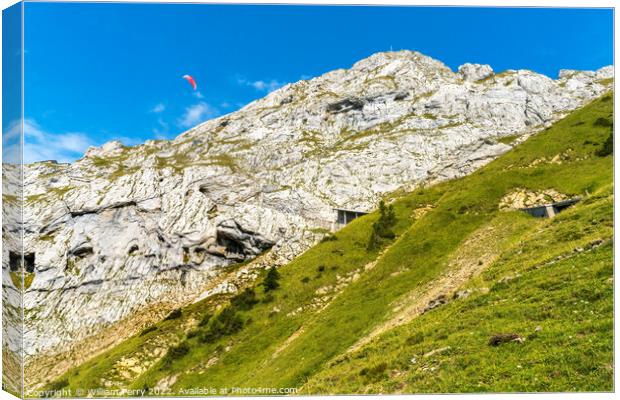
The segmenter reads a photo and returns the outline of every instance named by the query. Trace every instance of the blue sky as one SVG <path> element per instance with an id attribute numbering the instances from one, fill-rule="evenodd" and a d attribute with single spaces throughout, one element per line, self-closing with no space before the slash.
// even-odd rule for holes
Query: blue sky
<path id="1" fill-rule="evenodd" d="M 3 162 L 19 163 L 21 159 L 20 145 L 21 141 L 21 131 L 19 123 L 21 116 L 21 106 L 22 102 L 21 95 L 21 37 L 20 33 L 22 28 L 21 5 L 17 4 L 3 10 L 2 39 L 2 78 L 3 83 L 2 90 L 3 99 L 2 106 L 2 125 L 3 129 L 2 140 Z"/>
<path id="2" fill-rule="evenodd" d="M 25 111 L 28 149 L 25 161 L 54 158 L 60 161 L 70 161 L 80 157 L 88 145 L 98 145 L 116 138 L 131 146 L 155 138 L 172 138 L 200 122 L 235 110 L 285 83 L 316 76 L 336 68 L 347 68 L 357 61 L 379 51 L 405 49 L 416 50 L 443 61 L 453 69 L 466 62 L 487 63 L 497 70 L 526 68 L 555 77 L 560 68 L 595 69 L 613 63 L 612 10 L 392 7 L 272 6 L 156 4 L 113 4 L 27 3 L 25 7 Z M 180 77 L 191 74 L 199 84 L 197 93 Z"/>

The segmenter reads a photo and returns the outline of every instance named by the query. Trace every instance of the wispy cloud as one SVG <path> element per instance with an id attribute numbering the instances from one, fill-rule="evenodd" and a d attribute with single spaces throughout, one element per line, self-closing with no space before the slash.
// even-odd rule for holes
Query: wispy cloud
<path id="1" fill-rule="evenodd" d="M 261 80 L 251 81 L 244 78 L 238 78 L 237 81 L 238 84 L 252 87 L 258 91 L 269 92 L 273 91 L 285 85 L 285 83 L 275 79 L 267 80 Z"/>
<path id="2" fill-rule="evenodd" d="M 23 162 L 28 164 L 39 161 L 54 160 L 61 162 L 72 162 L 82 157 L 87 149 L 91 146 L 97 146 L 101 144 L 93 141 L 89 135 L 79 132 L 54 133 L 46 130 L 36 121 L 32 119 L 25 119 L 23 124 L 24 142 Z M 15 163 L 19 161 L 21 126 L 19 120 L 11 123 L 3 136 L 3 162 Z M 129 137 L 109 134 L 109 140 L 117 140 L 128 146 L 136 146 L 144 141 L 138 137 Z"/>
<path id="3" fill-rule="evenodd" d="M 206 120 L 214 117 L 218 115 L 219 111 L 208 104 L 204 102 L 200 102 L 186 108 L 184 113 L 182 117 L 178 120 L 178 125 L 185 128 L 194 126 Z"/>
<path id="4" fill-rule="evenodd" d="M 7 163 L 12 164 L 20 162 L 21 152 L 20 144 L 21 136 L 21 128 L 20 119 L 12 122 L 3 130 L 2 139 L 2 153 L 3 163 Z"/>
<path id="5" fill-rule="evenodd" d="M 199 99 L 203 99 L 204 97 L 201 92 L 196 90 L 197 91 L 192 92 L 194 97 L 198 98 Z"/>
<path id="6" fill-rule="evenodd" d="M 159 126 L 155 128 L 154 127 L 153 132 L 156 138 L 157 139 L 161 140 L 162 139 L 166 139 L 168 138 L 169 128 L 169 124 L 160 117 L 157 122 Z"/>
<path id="7" fill-rule="evenodd" d="M 24 163 L 29 163 L 46 160 L 56 160 L 60 162 L 71 162 L 82 156 L 87 148 L 93 144 L 89 136 L 81 132 L 53 133 L 46 131 L 35 121 L 31 119 L 26 119 L 23 124 L 24 134 Z M 19 140 L 14 140 L 20 136 L 20 121 L 14 121 L 9 127 L 5 135 L 7 142 L 3 137 L 3 145 L 3 160 L 6 162 L 17 162 L 19 158 Z"/>
<path id="8" fill-rule="evenodd" d="M 164 104 L 162 103 L 157 103 L 150 111 L 150 112 L 155 113 L 159 113 L 163 112 L 166 108 Z"/>

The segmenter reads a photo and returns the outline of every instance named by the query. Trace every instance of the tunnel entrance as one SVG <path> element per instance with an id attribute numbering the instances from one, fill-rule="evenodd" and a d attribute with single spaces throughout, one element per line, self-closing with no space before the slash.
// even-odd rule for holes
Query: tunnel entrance
<path id="1" fill-rule="evenodd" d="M 535 217 L 540 218 L 552 218 L 560 212 L 571 206 L 575 204 L 582 199 L 578 197 L 576 198 L 570 199 L 562 201 L 549 204 L 545 204 L 531 207 L 523 208 L 521 210 Z"/>

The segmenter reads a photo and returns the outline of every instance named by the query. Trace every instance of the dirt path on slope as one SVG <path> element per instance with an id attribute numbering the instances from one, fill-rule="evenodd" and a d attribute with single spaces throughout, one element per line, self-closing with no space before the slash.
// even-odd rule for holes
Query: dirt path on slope
<path id="1" fill-rule="evenodd" d="M 378 326 L 369 334 L 361 339 L 346 351 L 350 353 L 358 350 L 378 336 L 396 327 L 407 323 L 422 314 L 430 303 L 442 298 L 449 302 L 457 290 L 470 280 L 478 275 L 492 264 L 499 256 L 510 238 L 512 231 L 509 226 L 502 225 L 494 221 L 474 232 L 462 243 L 451 257 L 447 270 L 438 277 L 421 288 L 417 288 L 401 299 L 394 305 L 395 315 L 385 322 Z"/>

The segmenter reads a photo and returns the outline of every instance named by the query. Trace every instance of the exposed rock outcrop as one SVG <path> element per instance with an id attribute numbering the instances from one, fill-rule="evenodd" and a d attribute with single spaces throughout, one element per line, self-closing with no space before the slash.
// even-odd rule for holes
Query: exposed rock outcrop
<path id="1" fill-rule="evenodd" d="M 486 78 L 493 75 L 493 69 L 488 65 L 466 63 L 466 64 L 460 66 L 458 70 L 459 74 L 463 77 L 464 80 L 471 81 L 478 81 Z"/>
<path id="2" fill-rule="evenodd" d="M 568 199 L 568 196 L 553 189 L 550 189 L 539 191 L 524 189 L 517 189 L 503 197 L 500 202 L 499 207 L 500 210 L 516 210 L 525 208 L 553 203 Z"/>

